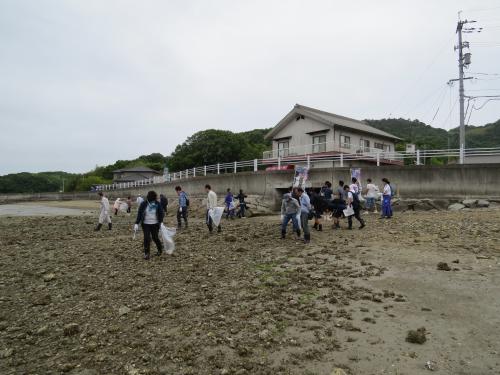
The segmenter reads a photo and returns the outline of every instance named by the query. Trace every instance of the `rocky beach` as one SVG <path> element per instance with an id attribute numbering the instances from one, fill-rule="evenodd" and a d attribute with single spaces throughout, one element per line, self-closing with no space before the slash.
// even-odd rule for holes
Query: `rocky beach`
<path id="1" fill-rule="evenodd" d="M 304 245 L 290 236 L 285 240 L 279 240 L 279 219 L 276 215 L 223 221 L 223 233 L 210 235 L 200 217 L 192 218 L 189 229 L 180 231 L 175 237 L 176 249 L 172 256 L 163 255 L 144 262 L 141 256 L 142 233 L 134 240 L 131 233 L 133 218 L 121 214 L 115 218 L 113 231 L 93 232 L 97 216 L 88 208 L 72 205 L 83 212 L 76 214 L 56 213 L 52 216 L 0 216 L 0 373 L 5 374 L 243 374 L 306 374 L 310 375 L 399 374 L 500 374 L 500 210 L 493 208 L 463 208 L 457 211 L 409 211 L 396 214 L 392 220 L 379 220 L 377 214 L 365 214 L 367 227 L 361 230 L 332 230 L 330 221 L 325 223 L 323 232 L 312 231 L 312 244 Z M 174 217 L 166 218 L 167 225 L 174 226 Z"/>

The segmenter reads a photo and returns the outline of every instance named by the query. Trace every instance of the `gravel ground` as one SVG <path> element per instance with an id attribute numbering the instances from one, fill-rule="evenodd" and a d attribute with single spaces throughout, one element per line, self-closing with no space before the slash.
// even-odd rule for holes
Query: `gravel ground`
<path id="1" fill-rule="evenodd" d="M 141 256 L 141 237 L 132 240 L 132 217 L 118 216 L 112 231 L 93 232 L 95 220 L 93 216 L 0 217 L 0 374 L 311 374 L 425 374 L 432 368 L 439 374 L 500 374 L 500 270 L 500 210 L 479 209 L 458 212 L 417 212 L 400 214 L 392 220 L 378 220 L 376 215 L 366 215 L 367 229 L 332 231 L 327 223 L 323 232 L 313 232 L 311 245 L 301 244 L 291 236 L 281 241 L 276 217 L 260 217 L 223 222 L 223 233 L 210 235 L 201 219 L 193 219 L 189 229 L 182 231 L 175 237 L 177 248 L 172 256 L 164 255 L 145 262 Z M 408 332 L 425 327 L 425 343 L 417 344 L 406 341 Z M 450 271 L 438 270 L 438 262 L 446 262 Z"/>

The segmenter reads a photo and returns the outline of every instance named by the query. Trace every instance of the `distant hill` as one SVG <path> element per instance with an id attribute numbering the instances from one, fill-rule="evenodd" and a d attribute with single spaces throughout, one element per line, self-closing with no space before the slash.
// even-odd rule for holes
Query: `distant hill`
<path id="1" fill-rule="evenodd" d="M 50 192 L 57 192 L 63 189 L 63 179 L 65 184 L 69 183 L 74 177 L 74 175 L 66 172 L 50 172 L 32 173 L 22 172 L 22 173 L 3 175 L 5 176 L 0 176 L 0 193 L 27 193 Z"/>
<path id="2" fill-rule="evenodd" d="M 434 149 L 459 148 L 459 129 L 455 128 L 448 131 L 430 126 L 417 120 L 408 120 L 399 118 L 397 119 L 364 120 L 372 126 L 390 133 L 403 139 L 399 146 L 399 150 L 403 148 L 404 143 L 415 143 L 418 148 L 427 149 Z M 483 147 L 496 147 L 500 146 L 500 119 L 494 123 L 487 124 L 483 126 L 466 126 L 466 147 L 470 148 Z"/>
<path id="3" fill-rule="evenodd" d="M 500 120 L 496 121 L 496 122 L 487 124 L 483 126 L 466 126 L 466 147 L 470 148 L 493 147 L 500 147 Z M 452 134 L 458 140 L 459 128 L 454 129 L 450 130 L 450 134 Z"/>

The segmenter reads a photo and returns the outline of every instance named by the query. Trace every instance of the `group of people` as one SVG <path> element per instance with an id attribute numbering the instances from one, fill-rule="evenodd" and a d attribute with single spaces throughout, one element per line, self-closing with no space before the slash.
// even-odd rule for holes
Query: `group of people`
<path id="1" fill-rule="evenodd" d="M 239 190 L 239 194 L 235 197 L 229 187 L 226 194 L 224 204 L 225 202 L 226 218 L 229 219 L 234 219 L 236 216 L 240 218 L 245 218 L 245 211 L 247 207 L 245 200 L 247 196 L 242 189 Z"/>
<path id="2" fill-rule="evenodd" d="M 154 242 L 157 248 L 157 256 L 161 255 L 163 251 L 163 246 L 159 236 L 159 232 L 168 208 L 168 198 L 161 193 L 159 197 L 155 191 L 149 191 L 145 199 L 140 194 L 136 200 L 138 211 L 134 226 L 135 233 L 141 225 L 144 236 L 144 259 L 149 260 L 151 243 Z M 181 186 L 176 186 L 175 191 L 178 197 L 178 210 L 176 214 L 178 229 L 182 229 L 184 224 L 184 228 L 188 228 L 188 212 L 190 201 L 188 196 Z M 211 186 L 207 183 L 205 190 L 207 194 L 206 215 L 206 222 L 209 232 L 213 232 L 215 226 L 219 233 L 223 230 L 219 220 L 216 224 L 213 217 L 213 212 L 217 207 L 217 194 L 212 190 Z M 240 217 L 245 217 L 246 201 L 247 196 L 241 189 L 237 196 L 238 204 L 235 203 L 229 188 L 225 200 L 226 205 L 227 219 L 236 215 Z M 99 221 L 95 229 L 97 232 L 101 229 L 103 225 L 107 224 L 109 230 L 112 230 L 112 224 L 109 200 L 102 192 L 99 192 L 100 202 L 100 208 Z M 122 202 L 118 198 L 114 207 L 116 216 Z M 132 204 L 131 196 L 126 200 L 127 206 L 127 212 L 130 212 Z M 238 213 L 231 213 L 238 207 Z"/>
<path id="3" fill-rule="evenodd" d="M 375 199 L 380 195 L 382 204 L 381 218 L 392 218 L 391 198 L 394 194 L 394 190 L 386 178 L 382 179 L 384 186 L 381 193 L 376 185 L 369 178 L 365 189 L 361 189 L 359 182 L 353 177 L 349 186 L 340 180 L 337 189 L 333 190 L 331 182 L 327 181 L 319 191 L 314 189 L 292 188 L 283 196 L 281 208 L 281 237 L 285 239 L 288 224 L 291 220 L 295 235 L 306 243 L 311 242 L 311 233 L 308 222 L 314 218 L 313 230 L 323 231 L 322 219 L 326 216 L 333 218 L 333 229 L 339 229 L 341 217 L 347 217 L 349 231 L 353 226 L 353 216 L 360 224 L 359 230 L 365 227 L 365 222 L 361 216 L 361 193 L 365 192 L 366 200 L 365 208 L 369 211 L 376 211 Z M 168 208 L 168 198 L 161 193 L 159 197 L 155 191 L 149 191 L 145 199 L 140 194 L 136 200 L 138 211 L 134 226 L 134 231 L 138 230 L 140 224 L 144 235 L 144 259 L 150 259 L 150 247 L 153 240 L 157 248 L 157 255 L 162 255 L 163 247 L 159 237 L 159 232 Z M 214 219 L 214 212 L 219 209 L 217 195 L 208 183 L 204 188 L 207 194 L 206 207 L 206 224 L 210 233 L 216 228 L 219 233 L 223 230 L 220 221 L 222 209 L 219 217 Z M 235 198 L 228 188 L 224 201 L 225 205 L 226 218 L 231 219 L 236 216 L 244 218 L 247 206 L 245 200 L 247 196 L 241 189 Z M 176 186 L 175 191 L 178 197 L 178 210 L 176 214 L 178 229 L 187 228 L 190 202 L 188 195 L 180 186 Z M 106 223 L 111 231 L 112 229 L 109 200 L 103 193 L 99 191 L 100 201 L 100 210 L 99 221 L 95 230 L 99 231 Z M 130 195 L 126 201 L 128 214 L 131 212 L 132 201 Z M 119 204 L 114 206 L 116 216 L 120 207 L 120 199 L 116 199 Z"/>
<path id="4" fill-rule="evenodd" d="M 320 190 L 290 187 L 288 192 L 284 194 L 281 209 L 282 220 L 281 225 L 281 237 L 285 239 L 288 223 L 292 221 L 293 232 L 306 243 L 310 243 L 311 237 L 309 226 L 309 220 L 314 219 L 313 228 L 319 231 L 323 230 L 322 218 L 330 216 L 333 220 L 333 229 L 340 229 L 340 221 L 341 217 L 347 217 L 348 225 L 347 229 L 352 230 L 354 217 L 360 224 L 359 229 L 363 229 L 366 225 L 361 215 L 362 204 L 361 199 L 363 192 L 366 198 L 365 209 L 370 212 L 376 211 L 376 198 L 381 197 L 381 218 L 392 218 L 391 198 L 396 193 L 387 178 L 382 179 L 384 186 L 382 191 L 368 178 L 366 188 L 362 189 L 357 178 L 352 177 L 350 186 L 339 180 L 338 186 L 334 191 L 330 182 L 326 181 Z"/>

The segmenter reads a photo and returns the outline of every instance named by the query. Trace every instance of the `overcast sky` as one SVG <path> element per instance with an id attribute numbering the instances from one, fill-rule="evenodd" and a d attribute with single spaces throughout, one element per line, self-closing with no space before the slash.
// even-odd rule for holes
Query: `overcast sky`
<path id="1" fill-rule="evenodd" d="M 390 117 L 417 118 L 427 123 L 448 129 L 458 125 L 457 84 L 450 89 L 445 83 L 459 74 L 455 55 L 457 11 L 463 10 L 463 18 L 478 20 L 476 25 L 484 27 L 482 34 L 468 34 L 472 55 L 471 72 L 496 74 L 474 76 L 482 79 L 465 84 L 469 95 L 500 95 L 500 3 L 496 0 L 409 0 L 322 1 L 156 0 L 127 1 L 123 0 L 0 0 L 0 174 L 24 171 L 61 170 L 84 173 L 96 167 L 154 152 L 169 153 L 195 131 L 212 128 L 240 131 L 274 126 L 297 103 L 359 119 L 376 119 Z M 500 119 L 500 100 L 472 113 L 470 124 L 481 125 Z"/>

